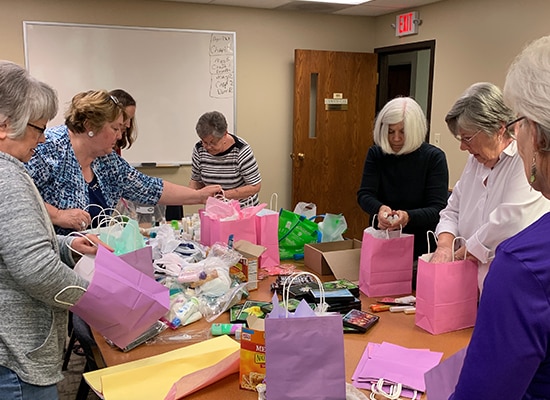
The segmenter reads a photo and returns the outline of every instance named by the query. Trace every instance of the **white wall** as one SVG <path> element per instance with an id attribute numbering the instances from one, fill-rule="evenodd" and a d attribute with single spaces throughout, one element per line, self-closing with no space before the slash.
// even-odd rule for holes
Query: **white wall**
<path id="1" fill-rule="evenodd" d="M 434 39 L 436 40 L 435 53 L 434 85 L 432 94 L 431 135 L 432 142 L 435 133 L 441 133 L 441 147 L 445 151 L 450 167 L 450 184 L 453 185 L 459 178 L 468 154 L 460 151 L 458 143 L 449 132 L 444 121 L 447 112 L 462 92 L 471 84 L 480 81 L 490 81 L 501 87 L 503 86 L 507 68 L 515 56 L 526 43 L 544 35 L 550 34 L 548 19 L 550 12 L 550 0 L 445 0 L 418 9 L 422 23 L 419 27 L 419 34 L 397 39 L 390 25 L 395 22 L 395 14 L 378 17 L 375 21 L 376 47 L 382 47 Z"/>
<path id="2" fill-rule="evenodd" d="M 378 17 L 350 17 L 178 3 L 144 0 L 0 0 L 0 57 L 24 65 L 22 20 L 31 20 L 65 22 L 235 31 L 237 35 L 237 133 L 250 142 L 258 159 L 263 177 L 261 200 L 267 203 L 272 192 L 279 192 L 279 206 L 290 207 L 291 175 L 290 155 L 292 139 L 293 99 L 293 53 L 296 48 L 310 49 L 372 52 L 373 48 L 436 39 L 434 85 L 432 101 L 432 133 L 441 133 L 441 146 L 446 153 L 450 164 L 451 183 L 457 182 L 467 155 L 460 152 L 457 143 L 448 132 L 443 120 L 446 113 L 463 90 L 475 81 L 491 81 L 498 85 L 503 85 L 507 66 L 525 43 L 550 32 L 547 21 L 550 10 L 550 0 L 446 0 L 418 8 L 422 22 L 417 35 L 397 39 L 391 26 L 395 21 L 395 14 Z M 186 184 L 189 179 L 189 168 L 171 170 L 146 170 L 174 182 Z"/>

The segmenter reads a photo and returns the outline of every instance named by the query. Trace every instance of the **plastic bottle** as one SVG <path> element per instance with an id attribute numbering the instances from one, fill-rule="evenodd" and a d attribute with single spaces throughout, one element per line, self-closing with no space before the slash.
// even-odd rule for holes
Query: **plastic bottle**
<path id="1" fill-rule="evenodd" d="M 239 324 L 219 323 L 214 323 L 211 327 L 211 332 L 213 336 L 217 336 L 226 334 L 229 335 L 235 335 L 237 331 L 241 331 L 243 324 Z"/>
<path id="2" fill-rule="evenodd" d="M 173 326 L 179 326 L 186 322 L 189 317 L 198 311 L 199 302 L 196 297 L 191 297 L 188 301 L 181 306 L 175 313 L 175 317 L 172 321 Z"/>

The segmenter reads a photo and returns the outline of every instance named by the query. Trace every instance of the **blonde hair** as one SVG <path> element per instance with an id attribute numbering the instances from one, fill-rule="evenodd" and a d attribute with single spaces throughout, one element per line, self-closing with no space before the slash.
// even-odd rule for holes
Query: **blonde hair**
<path id="1" fill-rule="evenodd" d="M 85 133 L 90 129 L 94 131 L 98 131 L 107 123 L 112 122 L 124 114 L 122 107 L 117 98 L 111 95 L 105 90 L 89 91 L 79 93 L 73 97 L 70 105 L 65 114 L 65 123 L 73 133 Z M 89 124 L 88 128 L 85 124 Z"/>

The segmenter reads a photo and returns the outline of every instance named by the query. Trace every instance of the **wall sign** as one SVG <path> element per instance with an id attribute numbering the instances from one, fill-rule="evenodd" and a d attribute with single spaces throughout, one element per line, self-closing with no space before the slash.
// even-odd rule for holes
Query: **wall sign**
<path id="1" fill-rule="evenodd" d="M 418 27 L 420 23 L 418 16 L 418 11 L 413 11 L 403 14 L 397 15 L 396 18 L 395 31 L 396 29 L 396 36 L 399 37 L 408 35 L 417 34 L 418 32 Z"/>

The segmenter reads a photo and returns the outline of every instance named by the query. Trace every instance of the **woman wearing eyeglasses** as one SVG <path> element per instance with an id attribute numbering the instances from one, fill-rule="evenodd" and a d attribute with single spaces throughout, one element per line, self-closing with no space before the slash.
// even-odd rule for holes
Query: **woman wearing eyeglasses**
<path id="1" fill-rule="evenodd" d="M 550 202 L 539 193 L 531 190 L 524 177 L 523 167 L 512 132 L 508 128 L 507 124 L 514 119 L 512 111 L 505 105 L 501 90 L 491 83 L 476 83 L 469 87 L 455 103 L 446 116 L 445 120 L 450 131 L 460 143 L 460 149 L 471 153 L 459 181 L 455 185 L 446 207 L 440 214 L 440 221 L 436 229 L 438 240 L 438 246 L 431 260 L 438 263 L 451 261 L 454 253 L 455 259 L 469 258 L 478 263 L 478 285 L 481 292 L 483 283 L 498 244 L 523 229 L 550 209 Z M 466 243 L 457 248 L 452 248 L 453 239 L 460 236 L 466 239 Z"/>
<path id="2" fill-rule="evenodd" d="M 456 400 L 482 399 L 487 400 L 535 400 L 550 399 L 550 214 L 547 213 L 522 231 L 500 244 L 496 251 L 496 255 L 486 278 L 473 334 L 454 393 L 449 399 Z M 524 163 L 520 164 L 523 181 L 532 187 L 534 193 L 541 193 L 546 199 L 550 197 L 550 35 L 533 42 L 521 52 L 509 69 L 504 86 L 504 98 L 519 118 L 511 126 L 517 138 L 518 153 Z"/>
<path id="3" fill-rule="evenodd" d="M 67 304 L 76 303 L 82 295 L 83 291 L 70 288 L 79 287 L 87 288 L 88 283 L 76 274 L 68 265 L 75 266 L 68 244 L 78 252 L 86 254 L 95 254 L 97 249 L 84 238 L 64 237 L 56 235 L 41 198 L 23 164 L 30 159 L 38 145 L 44 141 L 44 127 L 57 113 L 57 96 L 52 88 L 34 79 L 22 67 L 7 61 L 0 61 L 0 173 L 2 177 L 0 181 L 0 281 L 0 336 L 0 399 L 41 400 L 58 400 L 56 383 L 62 380 L 61 361 L 68 320 Z M 92 234 L 89 239 L 97 242 Z"/>
<path id="4" fill-rule="evenodd" d="M 191 177 L 189 187 L 199 189 L 211 184 L 220 184 L 224 191 L 224 196 L 229 199 L 239 200 L 241 207 L 255 206 L 259 204 L 259 198 L 258 194 L 261 188 L 261 176 L 258 165 L 250 145 L 243 139 L 228 132 L 226 117 L 218 111 L 203 113 L 196 125 L 196 130 L 199 140 L 193 148 L 192 157 Z"/>
<path id="5" fill-rule="evenodd" d="M 112 150 L 122 137 L 121 128 L 126 116 L 118 99 L 104 90 L 83 92 L 74 96 L 65 115 L 65 125 L 50 128 L 45 131 L 46 142 L 37 147 L 34 155 L 27 164 L 27 168 L 41 194 L 58 233 L 65 233 L 75 230 L 82 230 L 89 226 L 92 218 L 100 212 L 100 208 L 89 205 L 96 204 L 104 208 L 114 208 L 121 197 L 142 204 L 198 204 L 205 203 L 207 198 L 221 191 L 220 185 L 212 185 L 196 190 L 184 186 L 176 185 L 158 178 L 147 176 L 134 168 Z"/>

